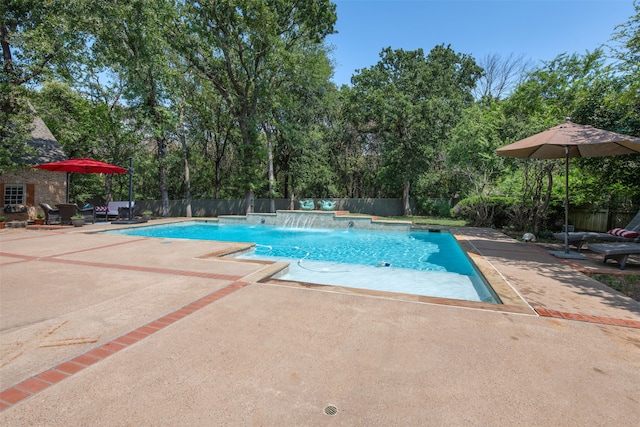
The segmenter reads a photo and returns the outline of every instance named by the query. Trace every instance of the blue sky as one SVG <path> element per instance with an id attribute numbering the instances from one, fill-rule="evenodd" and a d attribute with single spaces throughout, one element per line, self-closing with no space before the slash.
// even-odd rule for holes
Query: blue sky
<path id="1" fill-rule="evenodd" d="M 611 39 L 616 25 L 626 23 L 635 11 L 632 0 L 332 0 L 337 6 L 338 20 L 336 26 L 338 34 L 328 36 L 328 43 L 334 46 L 335 73 L 333 81 L 338 85 L 349 84 L 355 70 L 369 67 L 377 63 L 382 49 L 389 46 L 394 49 L 414 50 L 422 47 L 427 54 L 434 46 L 441 44 L 450 45 L 455 52 L 469 54 L 479 60 L 487 55 L 499 54 L 504 58 L 511 54 L 522 56 L 537 66 L 543 61 L 548 61 L 563 53 L 583 53 L 594 50 Z"/>

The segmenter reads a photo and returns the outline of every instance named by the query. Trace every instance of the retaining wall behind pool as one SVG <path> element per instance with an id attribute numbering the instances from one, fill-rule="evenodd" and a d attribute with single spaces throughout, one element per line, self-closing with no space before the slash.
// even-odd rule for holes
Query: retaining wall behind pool
<path id="1" fill-rule="evenodd" d="M 280 210 L 275 213 L 250 213 L 246 215 L 230 216 L 219 216 L 219 223 L 234 224 L 248 224 L 255 225 L 260 224 L 271 225 L 295 228 L 345 228 L 394 231 L 409 231 L 411 227 L 411 222 L 403 221 L 399 221 L 377 220 L 376 217 L 350 215 L 347 211 L 309 211 L 287 210 Z"/>

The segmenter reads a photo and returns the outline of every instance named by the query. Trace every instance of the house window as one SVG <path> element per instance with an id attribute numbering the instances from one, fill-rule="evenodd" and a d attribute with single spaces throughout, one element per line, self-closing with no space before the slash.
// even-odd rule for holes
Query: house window
<path id="1" fill-rule="evenodd" d="M 24 184 L 5 184 L 4 189 L 4 207 L 8 206 L 25 205 L 26 201 L 26 190 Z"/>

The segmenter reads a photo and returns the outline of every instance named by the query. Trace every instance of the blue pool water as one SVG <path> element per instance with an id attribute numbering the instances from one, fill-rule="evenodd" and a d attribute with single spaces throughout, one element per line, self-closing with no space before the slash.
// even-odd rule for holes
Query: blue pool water
<path id="1" fill-rule="evenodd" d="M 245 225 L 223 224 L 193 221 L 183 223 L 144 227 L 113 231 L 122 234 L 151 237 L 226 241 L 256 243 L 255 250 L 237 258 L 283 261 L 290 262 L 289 272 L 279 279 L 415 294 L 477 301 L 498 302 L 491 290 L 462 250 L 453 236 L 447 232 L 391 232 L 367 230 L 310 228 L 287 228 L 263 225 Z"/>

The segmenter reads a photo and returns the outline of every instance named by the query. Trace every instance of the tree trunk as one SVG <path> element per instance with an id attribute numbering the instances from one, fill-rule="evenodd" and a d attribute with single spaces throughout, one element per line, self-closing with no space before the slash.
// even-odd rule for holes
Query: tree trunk
<path id="1" fill-rule="evenodd" d="M 111 174 L 106 174 L 105 177 L 105 205 L 108 205 L 109 202 L 113 201 L 113 178 L 112 180 L 113 175 Z"/>
<path id="2" fill-rule="evenodd" d="M 182 147 L 183 154 L 184 174 L 185 192 L 186 212 L 186 217 L 192 217 L 192 212 L 190 190 L 190 173 L 188 157 L 189 152 L 186 141 L 184 118 L 184 106 L 185 105 L 181 104 L 180 109 L 180 121 L 181 125 L 180 130 L 180 139 Z"/>
<path id="3" fill-rule="evenodd" d="M 252 170 L 251 166 L 253 161 L 253 156 L 251 144 L 252 143 L 251 132 L 249 128 L 249 121 L 246 113 L 240 115 L 239 121 L 239 125 L 243 141 L 244 155 L 243 161 L 244 163 L 245 174 L 252 174 L 251 170 Z M 245 202 L 246 214 L 253 213 L 254 211 L 254 192 L 251 188 L 251 184 L 247 183 L 248 188 L 245 193 Z M 252 175 L 249 179 L 253 179 Z"/>
<path id="4" fill-rule="evenodd" d="M 403 189 L 402 200 L 404 212 L 404 216 L 408 216 L 412 215 L 412 212 L 410 204 L 410 183 L 408 180 L 404 185 Z"/>
<path id="5" fill-rule="evenodd" d="M 161 195 L 161 201 L 162 205 L 161 210 L 161 217 L 167 217 L 169 213 L 169 203 L 168 192 L 166 184 L 167 169 L 166 162 L 166 154 L 167 150 L 166 146 L 166 142 L 163 137 L 157 140 L 158 152 L 158 161 L 159 159 L 158 172 L 159 188 Z"/>
<path id="6" fill-rule="evenodd" d="M 216 160 L 215 177 L 215 198 L 218 199 L 220 198 L 221 176 L 220 165 L 220 161 Z"/>
<path id="7" fill-rule="evenodd" d="M 547 169 L 547 188 L 543 202 L 540 207 L 539 214 L 535 216 L 534 221 L 533 233 L 537 235 L 539 234 L 542 227 L 542 218 L 546 215 L 550 202 L 553 183 L 553 175 L 551 169 Z"/>
<path id="8" fill-rule="evenodd" d="M 248 190 L 245 195 L 245 199 L 246 213 L 253 213 L 254 211 L 254 193 L 252 190 Z"/>
<path id="9" fill-rule="evenodd" d="M 186 217 L 192 218 L 192 211 L 190 191 L 190 172 L 188 159 L 185 153 L 184 161 L 185 187 L 186 214 Z"/>
<path id="10" fill-rule="evenodd" d="M 273 147 L 270 129 L 268 124 L 263 124 L 263 130 L 264 130 L 267 143 L 268 167 L 268 184 L 270 203 L 270 213 L 276 213 L 274 196 L 275 194 L 275 179 L 273 161 Z"/>
<path id="11" fill-rule="evenodd" d="M 284 198 L 289 200 L 289 204 L 288 209 L 293 211 L 295 208 L 295 193 L 293 187 L 293 180 L 290 176 L 290 171 L 286 171 L 284 175 Z"/>
<path id="12" fill-rule="evenodd" d="M 218 143 L 217 138 L 212 131 L 206 130 L 205 135 L 206 142 L 205 143 L 205 158 L 208 159 L 210 158 L 209 153 L 209 145 L 213 143 L 213 147 L 214 156 L 213 154 L 214 170 L 214 194 L 216 199 L 220 199 L 221 183 L 221 172 L 222 156 L 220 152 L 220 146 Z"/>
<path id="13" fill-rule="evenodd" d="M 158 108 L 159 104 L 156 95 L 156 81 L 153 70 L 150 66 L 147 70 L 147 75 L 149 87 L 146 96 L 145 105 L 150 111 L 154 124 L 155 130 L 162 132 L 162 136 L 157 137 L 156 141 L 158 153 L 158 180 L 161 199 L 161 216 L 166 218 L 169 214 L 169 203 L 168 192 L 166 184 L 167 174 L 167 167 L 166 163 L 167 151 L 167 145 L 163 130 L 163 117 Z"/>

